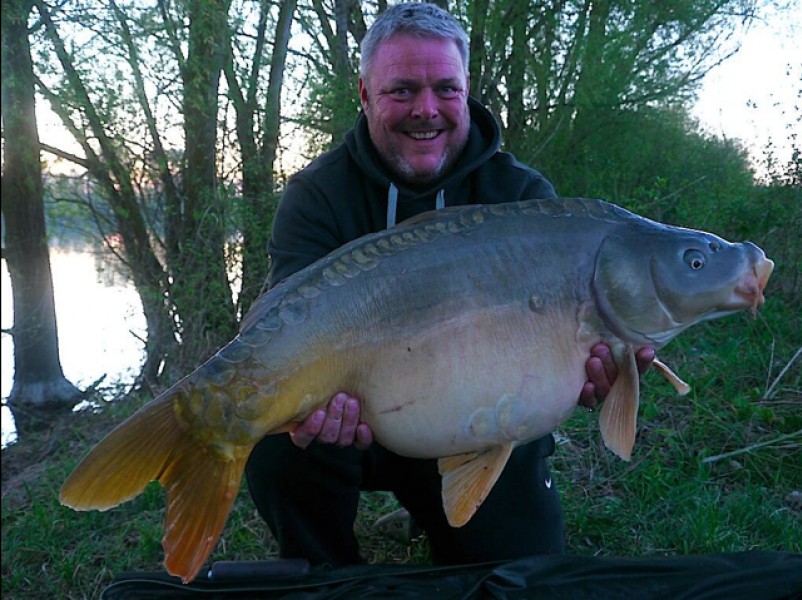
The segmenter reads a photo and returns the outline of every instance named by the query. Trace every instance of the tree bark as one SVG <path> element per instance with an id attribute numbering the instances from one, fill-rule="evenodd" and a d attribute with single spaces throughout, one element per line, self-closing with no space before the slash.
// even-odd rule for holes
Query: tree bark
<path id="1" fill-rule="evenodd" d="M 247 82 L 248 97 L 243 99 L 233 68 L 230 63 L 226 70 L 230 94 L 235 94 L 234 103 L 237 115 L 237 134 L 242 154 L 242 184 L 244 217 L 241 221 L 243 237 L 243 279 L 239 302 L 240 312 L 244 314 L 263 289 L 268 273 L 267 244 L 277 201 L 274 169 L 280 135 L 281 107 L 280 101 L 292 22 L 296 6 L 295 0 L 288 0 L 281 3 L 274 36 L 263 122 L 261 127 L 262 143 L 260 148 L 255 138 L 254 130 L 259 69 L 265 31 L 262 24 L 267 16 L 262 14 L 251 76 Z"/>
<path id="2" fill-rule="evenodd" d="M 6 245 L 3 249 L 3 256 L 7 262 L 13 290 L 14 322 L 11 332 L 14 342 L 14 377 L 8 405 L 15 419 L 19 438 L 23 439 L 26 432 L 37 429 L 51 421 L 55 411 L 70 411 L 83 393 L 65 378 L 60 362 L 53 287 L 45 225 L 43 188 L 35 107 L 34 79 L 27 28 L 27 21 L 33 5 L 29 0 L 10 0 L 3 3 L 2 33 L 2 113 L 6 138 L 2 187 L 2 213 L 6 227 Z"/>
<path id="3" fill-rule="evenodd" d="M 217 165 L 217 122 L 219 81 L 224 66 L 228 36 L 228 2 L 221 0 L 211 1 L 189 0 L 187 4 L 189 21 L 188 55 L 182 68 L 185 147 L 184 189 L 184 211 L 180 229 L 181 251 L 181 265 L 174 265 L 174 298 L 181 317 L 182 342 L 199 358 L 207 356 L 226 342 L 236 333 L 236 317 L 227 274 L 225 251 L 227 215 L 225 203 L 218 188 Z"/>

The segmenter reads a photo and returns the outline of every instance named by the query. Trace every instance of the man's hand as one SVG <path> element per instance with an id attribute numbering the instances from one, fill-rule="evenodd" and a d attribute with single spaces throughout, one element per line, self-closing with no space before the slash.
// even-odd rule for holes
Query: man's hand
<path id="1" fill-rule="evenodd" d="M 603 343 L 597 343 L 591 350 L 591 355 L 586 364 L 586 371 L 589 380 L 584 385 L 579 398 L 579 404 L 590 409 L 596 408 L 607 396 L 617 376 L 618 372 L 609 347 Z M 653 348 L 645 347 L 636 351 L 636 361 L 639 374 L 643 375 L 650 367 L 655 357 L 655 352 Z"/>
<path id="2" fill-rule="evenodd" d="M 363 450 L 373 443 L 373 435 L 369 426 L 365 423 L 360 422 L 360 400 L 341 392 L 334 395 L 326 408 L 322 408 L 313 412 L 299 425 L 290 434 L 293 443 L 300 448 L 307 448 L 314 440 L 326 444 L 335 444 L 341 447 L 353 445 L 358 449 Z"/>

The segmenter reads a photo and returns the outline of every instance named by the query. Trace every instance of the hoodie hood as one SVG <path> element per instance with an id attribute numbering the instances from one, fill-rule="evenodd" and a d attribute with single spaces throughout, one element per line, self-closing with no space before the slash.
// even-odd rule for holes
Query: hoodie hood
<path id="1" fill-rule="evenodd" d="M 462 154 L 446 175 L 425 188 L 413 189 L 407 186 L 394 175 L 381 160 L 369 136 L 367 120 L 364 112 L 360 111 L 353 129 L 346 134 L 345 143 L 351 157 L 368 178 L 384 189 L 391 190 L 401 198 L 413 200 L 423 197 L 440 194 L 445 190 L 445 196 L 448 197 L 448 188 L 462 181 L 473 171 L 492 157 L 500 148 L 501 134 L 499 125 L 490 112 L 477 101 L 469 97 L 468 101 L 471 123 L 468 139 Z"/>
<path id="2" fill-rule="evenodd" d="M 553 198 L 556 194 L 552 185 L 538 171 L 517 161 L 513 155 L 499 150 L 501 138 L 500 127 L 490 112 L 474 100 L 468 98 L 471 125 L 465 149 L 455 165 L 443 176 L 426 189 L 412 189 L 396 179 L 378 157 L 369 135 L 365 116 L 360 114 L 353 129 L 346 134 L 344 142 L 316 159 L 290 178 L 276 212 L 268 250 L 271 257 L 269 283 L 274 286 L 288 276 L 354 239 L 387 228 L 419 214 L 446 206 L 486 203 L 490 204 L 536 198 Z"/>

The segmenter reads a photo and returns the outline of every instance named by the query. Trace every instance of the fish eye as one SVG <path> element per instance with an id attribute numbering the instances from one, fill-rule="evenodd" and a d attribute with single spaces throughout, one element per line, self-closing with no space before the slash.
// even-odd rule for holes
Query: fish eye
<path id="1" fill-rule="evenodd" d="M 689 267 L 694 270 L 698 270 L 702 269 L 705 265 L 705 257 L 703 253 L 697 250 L 686 250 L 683 256 L 684 260 Z"/>

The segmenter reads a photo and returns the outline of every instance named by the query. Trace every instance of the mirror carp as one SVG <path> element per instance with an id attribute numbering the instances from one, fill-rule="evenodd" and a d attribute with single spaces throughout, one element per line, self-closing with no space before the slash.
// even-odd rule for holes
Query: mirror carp
<path id="1" fill-rule="evenodd" d="M 773 263 L 754 243 L 730 243 L 710 233 L 661 224 L 599 199 L 564 198 L 491 205 L 459 206 L 421 215 L 394 228 L 353 240 L 261 295 L 243 320 L 239 334 L 206 362 L 121 423 L 88 453 L 62 486 L 60 502 L 77 510 L 106 510 L 140 494 L 150 481 L 157 480 L 168 490 L 164 542 L 166 569 L 187 583 L 195 577 L 216 544 L 240 487 L 244 467 L 253 446 L 266 434 L 286 432 L 341 390 L 362 398 L 362 418 L 372 428 L 376 442 L 406 457 L 439 458 L 444 508 L 451 526 L 465 525 L 489 493 L 514 447 L 550 433 L 573 414 L 585 377 L 585 363 L 591 347 L 601 340 L 611 347 L 619 374 L 599 414 L 604 445 L 628 461 L 635 441 L 639 385 L 634 351 L 641 346 L 660 348 L 693 324 L 761 306 Z M 688 387 L 658 360 L 654 365 L 683 393 Z"/>

